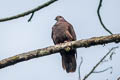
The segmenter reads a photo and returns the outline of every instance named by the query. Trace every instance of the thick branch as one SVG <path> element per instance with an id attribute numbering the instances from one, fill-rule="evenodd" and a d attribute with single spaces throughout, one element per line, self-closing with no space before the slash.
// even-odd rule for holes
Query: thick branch
<path id="1" fill-rule="evenodd" d="M 26 16 L 27 15 L 28 15 L 37 11 L 48 6 L 58 0 L 51 0 L 47 2 L 42 5 L 39 6 L 31 10 L 29 10 L 20 14 L 13 16 L 5 18 L 0 19 L 0 22 L 7 21 L 15 19 Z"/>
<path id="2" fill-rule="evenodd" d="M 9 58 L 4 59 L 0 61 L 0 69 L 1 69 L 3 68 L 17 63 L 31 59 L 44 56 L 59 52 L 61 50 L 67 47 L 75 48 L 88 47 L 92 46 L 105 44 L 114 42 L 116 43 L 120 42 L 120 34 L 115 34 L 113 35 L 107 36 L 95 37 L 88 39 L 81 40 L 75 41 L 70 42 L 61 44 L 59 45 L 51 46 L 41 49 L 39 49 L 32 51 L 20 54 L 17 55 Z"/>
<path id="3" fill-rule="evenodd" d="M 102 26 L 106 31 L 112 35 L 113 33 L 108 29 L 107 29 L 102 20 L 100 14 L 100 10 L 102 5 L 102 1 L 104 0 L 100 0 L 97 11 L 97 14 L 100 22 Z"/>

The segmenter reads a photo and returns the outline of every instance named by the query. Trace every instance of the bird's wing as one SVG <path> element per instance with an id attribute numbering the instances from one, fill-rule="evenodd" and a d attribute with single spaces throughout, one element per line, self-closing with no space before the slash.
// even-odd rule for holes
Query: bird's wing
<path id="1" fill-rule="evenodd" d="M 69 23 L 68 29 L 73 38 L 73 40 L 76 40 L 76 35 L 72 25 Z"/>
<path id="2" fill-rule="evenodd" d="M 55 38 L 56 40 L 54 33 L 53 35 L 54 31 L 54 25 L 52 28 L 52 32 L 51 37 L 53 40 L 54 44 L 56 44 Z"/>
<path id="3" fill-rule="evenodd" d="M 65 33 L 66 33 L 66 35 L 71 42 L 73 39 L 73 37 L 67 29 Z"/>

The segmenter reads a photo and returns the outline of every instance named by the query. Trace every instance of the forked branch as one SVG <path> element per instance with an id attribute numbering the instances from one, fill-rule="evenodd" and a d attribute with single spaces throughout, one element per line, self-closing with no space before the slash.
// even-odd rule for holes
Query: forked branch
<path id="1" fill-rule="evenodd" d="M 57 1 L 59 0 L 51 0 L 35 8 L 22 13 L 18 14 L 14 16 L 4 18 L 0 19 L 0 23 L 1 22 L 7 21 L 15 19 L 26 16 L 30 14 L 32 14 L 32 15 L 29 20 L 30 21 L 32 19 L 33 15 L 36 11 L 38 11 L 43 8 L 44 8 Z"/>

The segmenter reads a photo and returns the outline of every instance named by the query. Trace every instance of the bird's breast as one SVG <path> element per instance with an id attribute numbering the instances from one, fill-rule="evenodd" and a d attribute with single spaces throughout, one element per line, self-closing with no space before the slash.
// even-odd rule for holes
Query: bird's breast
<path id="1" fill-rule="evenodd" d="M 67 41 L 67 38 L 65 30 L 61 28 L 56 28 L 54 31 L 54 32 L 53 36 L 54 34 L 57 41 L 58 39 L 58 43 L 63 43 L 66 39 Z"/>

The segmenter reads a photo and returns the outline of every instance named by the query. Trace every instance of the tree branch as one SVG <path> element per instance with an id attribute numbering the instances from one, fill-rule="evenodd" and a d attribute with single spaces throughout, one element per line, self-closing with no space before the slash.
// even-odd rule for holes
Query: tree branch
<path id="1" fill-rule="evenodd" d="M 106 31 L 112 35 L 113 33 L 108 29 L 107 29 L 102 20 L 100 14 L 100 10 L 102 5 L 102 1 L 104 0 L 100 0 L 99 5 L 97 11 L 98 17 L 100 22 L 102 26 Z"/>
<path id="2" fill-rule="evenodd" d="M 33 12 L 28 20 L 29 23 L 32 19 L 34 15 L 34 12 Z"/>
<path id="3" fill-rule="evenodd" d="M 0 19 L 0 22 L 7 21 L 15 19 L 26 16 L 32 13 L 32 14 L 37 11 L 48 6 L 53 3 L 59 0 L 51 0 L 47 2 L 42 5 L 39 6 L 33 9 L 27 11 L 20 14 L 18 14 L 14 16 L 4 18 Z"/>
<path id="4" fill-rule="evenodd" d="M 81 72 L 81 66 L 83 62 L 83 57 L 81 57 L 81 61 L 78 68 L 79 79 L 77 80 L 81 80 L 81 75 L 80 70 Z"/>
<path id="5" fill-rule="evenodd" d="M 114 47 L 112 48 L 111 48 L 107 54 L 95 65 L 89 73 L 85 76 L 83 80 L 86 80 L 93 72 L 94 74 L 94 71 L 100 64 L 111 52 L 113 50 L 119 47 Z M 105 71 L 106 71 L 106 70 L 105 69 Z"/>
<path id="6" fill-rule="evenodd" d="M 119 76 L 117 80 L 120 80 L 120 78 Z"/>
<path id="7" fill-rule="evenodd" d="M 20 54 L 17 55 L 9 58 L 4 59 L 0 61 L 0 69 L 5 68 L 3 67 L 7 67 L 14 64 L 24 61 L 35 58 L 44 56 L 54 54 L 52 53 L 56 53 L 60 51 L 61 50 L 62 50 L 67 47 L 74 48 L 88 47 L 92 46 L 105 44 L 114 42 L 116 43 L 120 42 L 120 34 L 115 34 L 113 35 L 107 36 L 95 37 L 87 39 L 75 41 L 65 43 L 53 46 L 51 46 L 41 49 L 39 49 L 32 51 Z"/>
<path id="8" fill-rule="evenodd" d="M 93 71 L 93 73 L 101 73 L 106 71 L 110 69 L 114 69 L 111 67 L 109 67 L 105 69 L 100 71 Z M 111 72 L 112 74 L 112 71 Z"/>

